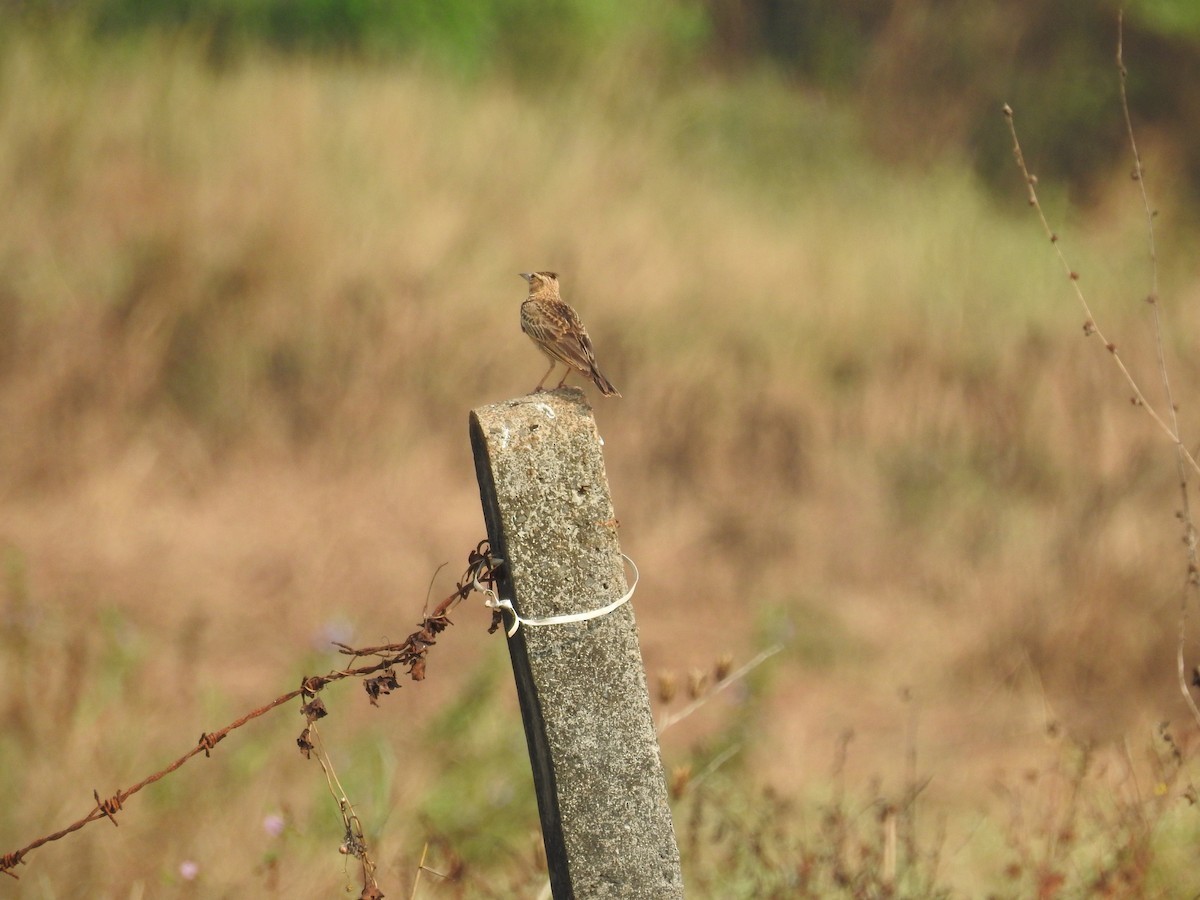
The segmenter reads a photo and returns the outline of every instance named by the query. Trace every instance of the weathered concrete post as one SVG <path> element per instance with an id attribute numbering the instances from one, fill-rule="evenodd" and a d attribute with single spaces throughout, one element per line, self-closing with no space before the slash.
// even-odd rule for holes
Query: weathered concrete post
<path id="1" fill-rule="evenodd" d="M 609 614 L 583 622 L 520 628 L 508 641 L 532 765 L 554 898 L 682 898 L 680 863 L 632 609 L 627 603 Z M 542 618 L 599 609 L 622 597 L 627 587 L 597 429 L 582 391 L 567 388 L 475 409 L 470 416 L 471 438 L 492 554 L 505 560 L 498 589 L 523 618 Z"/>

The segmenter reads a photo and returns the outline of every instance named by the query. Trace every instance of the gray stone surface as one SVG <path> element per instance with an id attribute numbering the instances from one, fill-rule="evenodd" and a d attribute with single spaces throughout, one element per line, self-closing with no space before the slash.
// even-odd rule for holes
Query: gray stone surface
<path id="1" fill-rule="evenodd" d="M 680 864 L 631 602 L 612 613 L 587 622 L 522 628 L 508 642 L 531 756 L 555 898 L 682 898 Z M 526 618 L 594 610 L 616 600 L 628 590 L 593 412 L 579 389 L 564 388 L 476 409 L 471 413 L 471 436 L 492 553 L 507 560 L 499 589 Z"/>

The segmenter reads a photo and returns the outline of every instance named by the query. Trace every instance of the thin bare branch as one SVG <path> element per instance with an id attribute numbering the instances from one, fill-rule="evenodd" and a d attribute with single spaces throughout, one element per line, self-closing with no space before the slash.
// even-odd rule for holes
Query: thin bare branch
<path id="1" fill-rule="evenodd" d="M 1165 355 L 1162 305 L 1160 301 L 1158 261 L 1155 234 L 1155 213 L 1150 202 L 1145 182 L 1145 171 L 1137 142 L 1128 100 L 1126 68 L 1123 53 L 1123 9 L 1118 14 L 1118 32 L 1116 58 L 1119 80 L 1120 101 L 1133 161 L 1131 176 L 1138 185 L 1144 212 L 1151 276 L 1151 291 L 1147 299 L 1152 311 L 1154 335 L 1159 372 L 1172 431 L 1177 437 L 1180 433 L 1177 405 L 1174 400 Z M 1176 662 L 1178 686 L 1196 722 L 1200 726 L 1200 710 L 1192 696 L 1186 673 L 1185 653 L 1189 599 L 1200 572 L 1197 556 L 1197 533 L 1191 513 L 1187 454 L 1182 441 L 1176 440 L 1176 459 L 1181 499 L 1179 516 L 1184 532 L 1183 538 L 1188 560 L 1187 574 L 1181 592 Z"/>
<path id="2" fill-rule="evenodd" d="M 1138 383 L 1121 358 L 1116 344 L 1108 340 L 1101 329 L 1079 284 L 1079 275 L 1070 265 L 1062 248 L 1057 234 L 1051 228 L 1037 194 L 1037 177 L 1029 172 L 1017 135 L 1012 107 L 1005 103 L 1003 111 L 1013 142 L 1013 153 L 1026 184 L 1029 204 L 1035 211 L 1071 284 L 1076 297 L 1086 316 L 1084 327 L 1085 334 L 1098 336 L 1134 394 L 1134 404 L 1144 409 L 1172 442 L 1191 469 L 1200 475 L 1200 465 L 1182 442 L 1176 429 L 1165 420 L 1147 399 Z"/>
<path id="3" fill-rule="evenodd" d="M 732 684 L 740 680 L 768 659 L 783 649 L 782 645 L 774 645 L 761 652 L 742 666 L 717 683 L 712 690 L 705 692 L 690 703 L 676 712 L 663 718 L 658 725 L 658 731 L 660 735 L 669 728 L 691 715 L 718 693 L 724 690 Z"/>

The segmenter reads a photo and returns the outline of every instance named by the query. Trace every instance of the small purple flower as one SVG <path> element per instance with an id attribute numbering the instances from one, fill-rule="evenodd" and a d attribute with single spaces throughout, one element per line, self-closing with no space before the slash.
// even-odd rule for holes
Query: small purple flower
<path id="1" fill-rule="evenodd" d="M 282 834 L 285 826 L 285 821 L 282 815 L 275 813 L 266 816 L 263 820 L 262 826 L 266 834 L 272 837 L 277 837 Z"/>
<path id="2" fill-rule="evenodd" d="M 198 875 L 199 871 L 199 867 L 198 863 L 192 860 L 184 860 L 179 867 L 179 875 L 186 881 L 193 881 Z"/>

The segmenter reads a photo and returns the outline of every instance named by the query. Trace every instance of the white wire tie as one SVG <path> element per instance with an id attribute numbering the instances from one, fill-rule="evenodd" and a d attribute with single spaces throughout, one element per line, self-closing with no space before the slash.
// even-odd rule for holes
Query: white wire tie
<path id="1" fill-rule="evenodd" d="M 633 570 L 634 580 L 625 594 L 613 602 L 601 607 L 583 612 L 543 617 L 523 617 L 518 614 L 510 600 L 500 597 L 491 589 L 481 585 L 476 574 L 473 586 L 489 598 L 484 601 L 487 608 L 508 610 L 514 620 L 507 631 L 508 638 L 514 636 L 522 624 L 531 627 L 538 627 L 583 622 L 602 617 L 618 609 L 632 598 L 640 578 L 640 572 L 632 559 L 623 553 L 620 554 Z"/>

